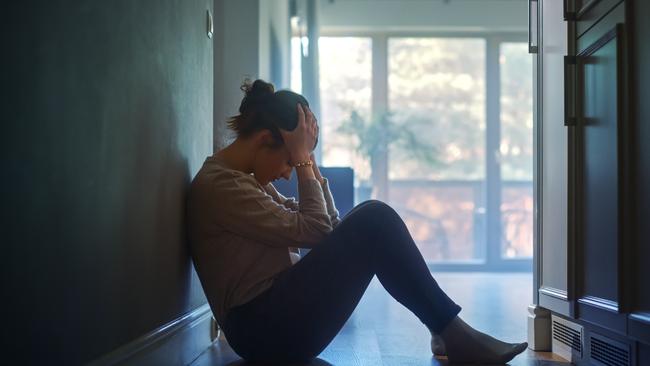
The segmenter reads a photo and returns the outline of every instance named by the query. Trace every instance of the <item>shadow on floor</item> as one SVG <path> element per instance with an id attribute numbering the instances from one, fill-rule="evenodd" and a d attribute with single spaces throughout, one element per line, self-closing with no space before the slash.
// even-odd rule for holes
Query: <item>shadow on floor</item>
<path id="1" fill-rule="evenodd" d="M 332 364 L 324 360 L 318 358 L 309 362 L 303 363 L 285 364 L 287 363 L 261 363 L 249 362 L 244 360 L 240 360 L 233 362 L 227 364 L 226 366 L 333 366 Z"/>

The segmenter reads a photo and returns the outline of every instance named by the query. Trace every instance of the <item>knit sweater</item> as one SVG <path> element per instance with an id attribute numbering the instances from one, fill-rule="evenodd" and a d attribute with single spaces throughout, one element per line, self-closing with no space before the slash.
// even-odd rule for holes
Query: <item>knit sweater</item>
<path id="1" fill-rule="evenodd" d="M 205 294 L 218 323 L 222 324 L 229 309 L 249 301 L 272 285 L 274 278 L 292 265 L 289 252 L 291 248 L 312 248 L 324 239 L 340 221 L 326 177 L 322 185 L 317 179 L 299 180 L 298 190 L 300 201 L 284 197 L 270 183 L 265 186 L 260 185 L 253 176 L 237 170 L 230 169 L 214 155 L 208 158 L 191 183 L 188 205 L 188 232 L 192 257 Z"/>

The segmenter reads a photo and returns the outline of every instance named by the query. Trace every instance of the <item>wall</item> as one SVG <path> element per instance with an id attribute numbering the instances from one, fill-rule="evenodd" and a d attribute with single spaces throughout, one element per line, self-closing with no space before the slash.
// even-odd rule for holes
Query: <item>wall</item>
<path id="1" fill-rule="evenodd" d="M 233 137 L 226 127 L 226 119 L 237 114 L 243 94 L 239 89 L 245 78 L 255 79 L 262 78 L 275 84 L 278 89 L 289 87 L 290 56 L 289 19 L 288 0 L 215 0 L 215 38 L 214 81 L 215 91 L 214 107 L 215 151 L 226 146 Z"/>
<path id="2" fill-rule="evenodd" d="M 74 365 L 88 362 L 204 304 L 206 300 L 189 259 L 184 232 L 185 193 L 190 180 L 212 149 L 213 79 L 213 48 L 206 34 L 206 9 L 212 8 L 212 0 L 179 1 L 165 0 L 92 2 L 73 0 L 39 2 L 21 1 L 2 4 L 3 71 L 2 125 L 1 129 L 2 191 L 3 362 Z"/>
<path id="3" fill-rule="evenodd" d="M 291 33 L 289 17 L 289 0 L 273 0 L 271 1 L 260 1 L 259 21 L 260 25 L 259 32 L 260 47 L 259 60 L 259 75 L 263 78 L 273 83 L 277 89 L 290 88 L 290 41 Z"/>
<path id="4" fill-rule="evenodd" d="M 255 79 L 258 73 L 259 53 L 259 25 L 258 21 L 259 5 L 259 0 L 215 0 L 214 70 L 214 151 L 226 146 L 232 136 L 226 128 L 225 122 L 227 118 L 236 114 L 243 95 L 239 88 L 245 78 Z"/>
<path id="5" fill-rule="evenodd" d="M 319 0 L 319 13 L 321 29 L 323 33 L 342 30 L 370 31 L 374 30 L 393 31 L 491 31 L 507 32 L 512 31 L 518 32 L 527 31 L 527 18 L 519 15 L 527 13 L 527 1 L 499 0 L 450 0 L 446 2 L 441 0 L 419 1 L 389 0 Z M 372 16 L 368 13 L 371 8 Z"/>

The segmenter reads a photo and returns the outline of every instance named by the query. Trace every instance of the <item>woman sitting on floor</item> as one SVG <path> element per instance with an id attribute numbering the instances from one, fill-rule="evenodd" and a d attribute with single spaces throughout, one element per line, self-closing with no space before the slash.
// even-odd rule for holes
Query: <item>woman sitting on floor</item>
<path id="1" fill-rule="evenodd" d="M 321 176 L 312 153 L 316 145 L 319 127 L 305 97 L 289 91 L 275 91 L 272 85 L 260 80 L 242 85 L 245 92 L 238 115 L 229 120 L 229 125 L 238 135 L 234 142 L 207 159 L 192 182 L 189 203 L 189 228 L 192 256 L 204 290 L 217 321 L 234 351 L 246 360 L 288 362 L 309 360 L 321 353 L 337 334 L 354 310 L 375 274 L 389 294 L 415 314 L 432 333 L 432 351 L 436 354 L 447 354 L 451 363 L 505 363 L 526 349 L 527 343 L 508 344 L 474 329 L 457 316 L 461 309 L 438 286 L 400 216 L 388 204 L 373 200 L 359 204 L 341 220 L 338 215 L 326 178 Z M 280 178 L 289 179 L 295 168 L 298 180 L 299 201 L 284 197 L 276 191 L 271 182 Z M 312 248 L 304 258 L 293 264 L 290 258 L 290 248 Z"/>

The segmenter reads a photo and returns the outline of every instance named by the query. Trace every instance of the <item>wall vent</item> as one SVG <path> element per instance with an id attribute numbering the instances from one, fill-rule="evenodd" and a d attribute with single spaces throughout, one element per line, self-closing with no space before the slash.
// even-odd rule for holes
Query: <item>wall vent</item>
<path id="1" fill-rule="evenodd" d="M 630 366 L 630 350 L 628 345 L 615 341 L 600 335 L 590 335 L 590 355 L 591 363 L 595 365 L 614 366 Z"/>
<path id="2" fill-rule="evenodd" d="M 584 332 L 582 326 L 559 317 L 552 315 L 552 352 L 572 362 L 575 362 L 583 358 L 583 348 Z"/>

